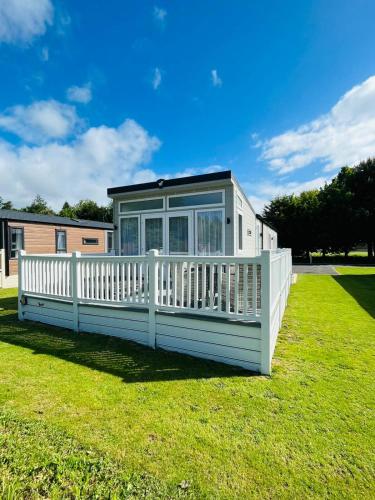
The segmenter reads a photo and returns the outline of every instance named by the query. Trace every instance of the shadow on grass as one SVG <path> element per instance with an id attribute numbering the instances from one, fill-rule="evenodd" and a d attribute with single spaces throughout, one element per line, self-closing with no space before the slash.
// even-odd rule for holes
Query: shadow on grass
<path id="1" fill-rule="evenodd" d="M 155 351 L 135 343 L 108 336 L 96 334 L 78 333 L 56 327 L 50 327 L 40 323 L 28 321 L 20 322 L 16 314 L 17 298 L 0 298 L 0 307 L 5 310 L 0 312 L 0 341 L 30 349 L 36 354 L 44 354 L 53 356 L 122 378 L 125 383 L 161 381 L 238 376 L 253 376 L 258 374 L 239 368 L 210 361 L 202 360 L 188 356 L 159 350 Z"/>
<path id="2" fill-rule="evenodd" d="M 337 275 L 332 277 L 345 291 L 351 295 L 364 310 L 375 319 L 375 274 L 363 275 L 354 275 Z"/>

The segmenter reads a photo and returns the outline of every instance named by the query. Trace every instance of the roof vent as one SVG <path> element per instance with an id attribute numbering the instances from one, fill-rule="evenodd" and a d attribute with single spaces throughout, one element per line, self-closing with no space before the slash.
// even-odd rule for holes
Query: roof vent
<path id="1" fill-rule="evenodd" d="M 164 179 L 160 179 L 156 181 L 157 184 L 160 189 L 163 187 L 164 183 Z"/>

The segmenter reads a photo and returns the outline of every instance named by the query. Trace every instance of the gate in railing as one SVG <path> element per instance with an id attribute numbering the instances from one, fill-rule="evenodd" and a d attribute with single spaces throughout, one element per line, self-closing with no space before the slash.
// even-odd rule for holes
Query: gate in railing
<path id="1" fill-rule="evenodd" d="M 19 257 L 19 294 L 53 298 L 71 300 L 77 316 L 74 326 L 78 331 L 78 304 L 109 304 L 148 308 L 150 320 L 150 345 L 155 346 L 155 336 L 152 332 L 156 311 L 183 312 L 198 316 L 205 315 L 261 323 L 266 365 L 270 363 L 288 296 L 291 274 L 291 252 L 287 250 L 263 251 L 261 255 L 253 258 L 223 256 L 171 256 L 159 255 L 155 249 L 146 256 L 130 256 L 123 257 L 82 255 L 78 252 L 68 255 L 27 255 L 21 251 Z"/>

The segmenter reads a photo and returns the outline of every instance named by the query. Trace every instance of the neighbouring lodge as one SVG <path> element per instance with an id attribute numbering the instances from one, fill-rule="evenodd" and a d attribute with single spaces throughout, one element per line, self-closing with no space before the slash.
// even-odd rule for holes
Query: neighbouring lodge
<path id="1" fill-rule="evenodd" d="M 108 253 L 112 251 L 113 224 L 86 220 L 71 219 L 63 217 L 37 214 L 14 210 L 0 210 L 0 287 L 8 287 L 17 286 L 17 255 L 19 250 L 24 250 L 28 253 L 35 254 L 47 254 L 70 253 L 74 251 L 80 251 L 84 253 Z"/>
<path id="2" fill-rule="evenodd" d="M 153 248 L 163 255 L 219 255 L 253 257 L 259 254 L 264 249 L 277 249 L 277 233 L 257 215 L 231 171 L 220 172 L 172 179 L 163 179 L 153 182 L 110 188 L 106 191 L 113 200 L 115 229 L 114 234 L 114 245 L 117 255 L 143 255 Z"/>

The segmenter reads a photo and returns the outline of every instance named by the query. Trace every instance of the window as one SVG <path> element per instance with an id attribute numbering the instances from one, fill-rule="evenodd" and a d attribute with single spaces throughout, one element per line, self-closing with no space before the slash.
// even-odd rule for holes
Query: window
<path id="1" fill-rule="evenodd" d="M 164 198 L 154 198 L 156 199 L 139 200 L 124 202 L 120 203 L 120 213 L 129 212 L 149 211 L 156 210 L 164 210 Z"/>
<path id="2" fill-rule="evenodd" d="M 139 255 L 139 217 L 125 217 L 120 219 L 120 251 L 121 255 Z"/>
<path id="3" fill-rule="evenodd" d="M 224 233 L 223 228 L 223 209 L 218 210 L 197 211 L 196 216 L 197 221 L 196 225 L 197 237 L 197 251 L 198 255 L 223 255 L 223 237 Z"/>
<path id="4" fill-rule="evenodd" d="M 106 234 L 106 249 L 107 253 L 109 253 L 113 252 L 114 248 L 113 235 L 113 231 L 107 231 Z"/>
<path id="5" fill-rule="evenodd" d="M 24 228 L 9 227 L 9 231 L 10 249 L 10 258 L 17 258 L 19 250 L 23 250 L 24 248 Z"/>
<path id="6" fill-rule="evenodd" d="M 150 250 L 155 249 L 162 253 L 163 253 L 164 237 L 164 217 L 160 216 L 155 217 L 150 215 L 145 215 L 142 223 L 144 227 L 144 241 L 142 246 L 143 248 L 142 253 L 148 253 Z"/>
<path id="7" fill-rule="evenodd" d="M 168 199 L 168 204 L 169 208 L 181 208 L 197 206 L 202 205 L 206 205 L 223 204 L 223 195 L 222 191 L 216 191 L 214 192 L 192 194 L 177 196 L 170 196 Z"/>
<path id="8" fill-rule="evenodd" d="M 169 252 L 171 254 L 187 254 L 189 251 L 189 215 L 178 215 L 176 216 L 169 216 L 168 223 L 168 230 Z"/>
<path id="9" fill-rule="evenodd" d="M 242 250 L 243 248 L 243 219 L 242 214 L 238 214 L 238 246 L 239 250 Z"/>
<path id="10" fill-rule="evenodd" d="M 99 242 L 98 238 L 82 238 L 82 244 L 85 245 L 98 245 L 99 243 Z"/>
<path id="11" fill-rule="evenodd" d="M 66 253 L 67 251 L 67 244 L 66 231 L 64 230 L 56 230 L 56 253 Z"/>

